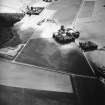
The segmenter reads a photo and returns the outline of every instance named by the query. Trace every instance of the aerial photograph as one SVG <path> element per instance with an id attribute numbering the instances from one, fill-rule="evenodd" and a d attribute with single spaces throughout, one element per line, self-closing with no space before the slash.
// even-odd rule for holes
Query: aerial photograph
<path id="1" fill-rule="evenodd" d="M 0 105 L 105 105 L 105 0 L 0 0 Z"/>

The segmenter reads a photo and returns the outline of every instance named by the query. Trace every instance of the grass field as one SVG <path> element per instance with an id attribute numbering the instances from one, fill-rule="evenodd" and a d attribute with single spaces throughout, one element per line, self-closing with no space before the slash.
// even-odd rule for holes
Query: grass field
<path id="1" fill-rule="evenodd" d="M 16 61 L 25 63 L 41 67 L 49 68 L 49 69 L 53 70 L 53 69 L 59 72 L 60 71 L 62 72 L 73 73 L 85 75 L 93 75 L 91 70 L 82 54 L 80 50 L 81 49 L 75 48 L 77 47 L 72 48 L 60 49 L 62 48 L 58 46 L 54 43 L 47 42 L 45 39 L 37 38 L 39 39 L 31 39 L 19 56 L 17 57 Z"/>
<path id="2" fill-rule="evenodd" d="M 72 23 L 74 19 L 77 14 L 78 10 L 79 11 L 81 3 L 82 3 L 82 0 L 59 0 L 56 4 L 56 1 L 54 5 L 53 3 L 52 5 L 48 7 L 48 9 L 55 10 L 56 10 L 56 12 L 54 16 L 55 20 L 56 18 L 60 24 L 63 24 L 67 26 L 71 24 L 72 24 Z"/>

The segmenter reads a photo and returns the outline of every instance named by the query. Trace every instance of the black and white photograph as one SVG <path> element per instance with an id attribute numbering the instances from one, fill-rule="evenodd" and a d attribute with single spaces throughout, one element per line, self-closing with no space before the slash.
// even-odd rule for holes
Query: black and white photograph
<path id="1" fill-rule="evenodd" d="M 0 0 L 0 105 L 105 105 L 105 0 Z"/>

